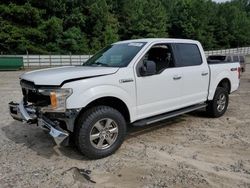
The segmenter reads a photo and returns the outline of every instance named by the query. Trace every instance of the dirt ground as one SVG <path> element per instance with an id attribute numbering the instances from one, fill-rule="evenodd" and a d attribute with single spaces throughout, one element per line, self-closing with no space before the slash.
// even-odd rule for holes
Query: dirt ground
<path id="1" fill-rule="evenodd" d="M 240 90 L 230 96 L 230 102 L 228 110 L 224 116 L 217 119 L 207 118 L 202 111 L 188 114 L 146 127 L 140 128 L 129 128 L 128 136 L 119 150 L 112 156 L 99 160 L 88 160 L 73 147 L 57 147 L 52 138 L 34 125 L 26 125 L 13 120 L 8 113 L 8 102 L 12 100 L 20 101 L 21 95 L 18 78 L 22 71 L 0 72 L 0 108 L 1 112 L 0 119 L 0 187 L 73 187 L 187 187 L 250 187 L 250 66 L 248 66 L 248 72 L 244 73 L 241 80 Z M 90 177 L 97 183 L 91 183 L 81 174 L 78 168 L 92 171 Z"/>

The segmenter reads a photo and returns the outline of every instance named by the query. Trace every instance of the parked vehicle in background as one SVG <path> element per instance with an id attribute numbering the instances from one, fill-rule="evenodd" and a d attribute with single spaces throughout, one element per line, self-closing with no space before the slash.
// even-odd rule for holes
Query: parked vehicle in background
<path id="1" fill-rule="evenodd" d="M 207 60 L 209 64 L 210 63 L 215 63 L 232 62 L 239 62 L 241 67 L 241 72 L 245 72 L 245 66 L 246 68 L 245 62 L 246 64 L 245 60 L 245 56 L 244 55 L 234 54 L 229 54 L 225 55 L 212 55 L 208 56 Z"/>
<path id="2" fill-rule="evenodd" d="M 118 42 L 108 46 L 97 53 L 81 66 L 75 66 L 38 70 L 26 73 L 20 76 L 20 82 L 23 94 L 23 98 L 20 103 L 9 102 L 10 113 L 14 119 L 31 123 L 37 123 L 41 128 L 46 128 L 58 144 L 67 144 L 70 134 L 74 139 L 75 143 L 80 151 L 89 158 L 101 158 L 112 154 L 119 148 L 125 138 L 127 125 L 141 126 L 153 123 L 202 108 L 206 108 L 207 114 L 212 117 L 220 117 L 226 112 L 229 100 L 229 94 L 237 90 L 239 86 L 240 76 L 240 67 L 239 63 L 208 64 L 202 47 L 199 41 L 179 39 L 138 39 Z"/>

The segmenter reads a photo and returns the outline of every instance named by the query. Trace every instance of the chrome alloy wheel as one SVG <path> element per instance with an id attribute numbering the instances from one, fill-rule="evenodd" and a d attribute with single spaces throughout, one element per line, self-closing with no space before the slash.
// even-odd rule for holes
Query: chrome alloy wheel
<path id="1" fill-rule="evenodd" d="M 99 120 L 95 123 L 90 132 L 90 141 L 93 147 L 94 147 L 97 149 L 106 149 L 110 147 L 116 140 L 118 135 L 118 127 L 115 121 L 109 118 L 105 118 L 100 120 Z"/>
<path id="2" fill-rule="evenodd" d="M 221 112 L 225 109 L 226 105 L 226 98 L 225 94 L 221 93 L 223 94 L 220 94 L 217 100 L 217 108 L 218 112 Z"/>

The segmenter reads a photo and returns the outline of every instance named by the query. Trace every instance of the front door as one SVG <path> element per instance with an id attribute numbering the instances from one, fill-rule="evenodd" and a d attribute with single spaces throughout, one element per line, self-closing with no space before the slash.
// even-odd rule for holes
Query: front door
<path id="1" fill-rule="evenodd" d="M 136 74 L 137 108 L 137 118 L 142 119 L 146 117 L 152 116 L 174 110 L 183 106 L 180 102 L 179 97 L 181 97 L 182 77 L 182 70 L 175 67 L 175 62 L 171 46 L 170 44 L 154 44 L 150 49 L 143 57 L 137 65 L 136 68 L 137 76 Z M 142 76 L 140 73 L 140 69 L 143 64 L 146 60 L 155 62 L 156 66 L 156 73 L 152 75 L 148 76 Z"/>

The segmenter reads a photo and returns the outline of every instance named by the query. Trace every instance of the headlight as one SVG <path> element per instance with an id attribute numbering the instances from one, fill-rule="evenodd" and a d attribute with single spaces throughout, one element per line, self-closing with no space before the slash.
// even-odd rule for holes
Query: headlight
<path id="1" fill-rule="evenodd" d="M 43 107 L 41 110 L 45 112 L 65 112 L 66 110 L 66 100 L 72 93 L 72 89 L 68 88 L 61 88 L 59 89 L 42 89 L 38 91 L 41 93 L 41 94 L 50 96 L 50 105 L 46 107 Z"/>

